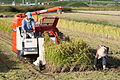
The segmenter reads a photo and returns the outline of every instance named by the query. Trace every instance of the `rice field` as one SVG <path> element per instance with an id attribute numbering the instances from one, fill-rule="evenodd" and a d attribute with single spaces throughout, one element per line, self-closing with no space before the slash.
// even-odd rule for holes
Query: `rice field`
<path id="1" fill-rule="evenodd" d="M 106 25 L 96 24 L 92 24 L 84 22 L 79 22 L 73 21 L 69 20 L 71 21 L 67 20 L 61 19 L 59 25 L 61 27 L 65 27 L 73 30 L 80 31 L 89 32 L 97 34 L 106 35 L 109 37 L 109 36 L 113 36 L 118 37 L 120 38 L 120 28 L 108 26 Z"/>
<path id="2" fill-rule="evenodd" d="M 114 15 L 119 16 L 120 15 L 120 11 L 84 11 L 80 10 L 82 11 L 78 11 L 76 12 L 83 13 L 89 13 L 96 14 L 100 14 L 103 15 L 101 14 L 106 15 Z"/>
<path id="3" fill-rule="evenodd" d="M 48 16 L 46 15 L 54 16 L 52 15 L 60 16 L 61 19 L 60 20 L 58 26 L 59 30 L 67 35 L 68 35 L 72 38 L 77 38 L 81 39 L 87 43 L 88 44 L 94 49 L 96 49 L 97 45 L 102 44 L 104 44 L 110 47 L 110 53 L 114 53 L 113 56 L 118 59 L 116 59 L 119 63 L 120 55 L 115 53 L 120 53 L 120 45 L 119 47 L 120 41 L 120 28 L 118 27 L 112 26 L 115 25 L 119 25 L 119 16 L 103 15 L 99 15 L 98 17 L 98 13 L 93 14 L 83 13 L 65 13 L 60 15 L 56 14 L 45 14 L 40 16 Z M 52 78 L 51 76 L 44 76 L 44 77 L 40 75 L 39 77 L 34 76 L 34 77 L 29 75 L 34 75 L 31 73 L 30 73 L 28 69 L 19 65 L 20 69 L 7 72 L 8 73 L 0 73 L 0 79 L 16 79 L 14 80 L 20 79 L 33 79 L 50 80 L 92 80 L 92 79 L 96 80 L 100 79 L 101 80 L 119 80 L 120 77 L 119 68 L 120 67 L 118 63 L 118 70 L 114 69 L 110 69 L 109 71 L 95 71 L 79 72 L 75 72 L 65 73 L 55 74 L 49 73 L 52 74 Z M 0 30 L 4 31 L 8 33 L 12 32 L 11 31 L 11 23 L 12 19 L 11 18 L 8 18 L 4 19 L 0 19 Z M 112 60 L 114 63 L 111 64 L 116 64 L 116 61 L 112 59 Z M 106 24 L 102 24 L 101 22 L 107 22 Z M 87 22 L 89 21 L 94 21 L 92 22 Z M 96 21 L 97 23 L 92 23 Z M 112 25 L 109 25 L 110 22 Z M 58 50 L 57 48 L 56 52 Z M 62 49 L 64 49 L 63 47 Z M 17 59 L 16 57 L 15 59 Z M 29 76 L 29 78 L 27 77 Z M 25 77 L 22 77 L 23 76 Z"/>
<path id="4" fill-rule="evenodd" d="M 120 52 L 120 48 L 119 44 L 120 40 L 120 30 L 119 26 L 114 26 L 118 24 L 119 24 L 120 20 L 119 16 L 103 15 L 96 14 L 80 13 L 64 13 L 60 15 L 54 14 L 53 15 L 59 16 L 61 18 L 59 22 L 59 26 L 58 24 L 59 29 L 65 33 L 65 34 L 70 36 L 71 37 L 75 38 L 77 37 L 84 40 L 86 42 L 92 47 L 95 48 L 99 45 L 101 44 L 106 45 L 110 47 L 111 53 L 118 53 Z M 52 16 L 52 14 L 46 14 L 43 16 Z M 97 19 L 99 20 L 96 20 Z"/>
<path id="5" fill-rule="evenodd" d="M 116 51 L 114 52 L 119 52 L 120 49 L 118 44 L 120 37 L 120 28 L 118 27 L 116 27 L 112 25 L 107 25 L 99 23 L 102 21 L 103 23 L 104 21 L 115 25 L 120 22 L 119 20 L 120 20 L 119 16 L 102 15 L 90 14 L 92 15 L 88 14 L 86 16 L 86 12 L 85 14 L 83 13 L 64 13 L 60 15 L 60 14 L 51 13 L 49 14 L 39 15 L 42 16 L 59 16 L 61 18 L 58 25 L 59 28 L 66 28 L 66 29 L 60 29 L 66 33 L 68 35 L 72 33 L 73 36 L 79 35 L 79 37 L 83 37 L 81 38 L 91 45 L 95 48 L 96 46 L 100 44 L 105 44 L 112 47 L 112 50 Z M 11 26 L 12 26 L 11 24 L 12 18 L 6 18 L 2 19 L 1 17 L 0 22 L 0 29 L 4 31 L 11 32 Z M 101 21 L 98 20 L 97 22 L 100 22 L 96 24 L 97 23 L 92 23 L 85 21 L 81 21 L 82 19 L 90 21 L 96 21 L 96 19 L 100 19 Z M 73 31 L 69 32 L 65 30 L 68 29 L 69 31 L 71 30 Z M 93 39 L 97 39 L 96 40 L 92 40 L 93 36 L 95 38 Z M 79 33 L 74 33 L 74 32 L 78 32 Z M 115 46 L 114 48 L 111 46 Z M 117 50 L 117 51 L 114 50 L 118 49 Z M 94 45 L 95 43 L 96 45 Z M 82 14 L 84 15 L 81 15 Z M 114 44 L 111 44 L 112 43 Z"/>
<path id="6" fill-rule="evenodd" d="M 0 31 L 5 31 L 3 32 L 11 33 L 11 31 L 12 23 L 11 18 L 6 18 L 2 19 L 1 17 L 0 22 Z"/>
<path id="7" fill-rule="evenodd" d="M 54 15 L 55 16 L 59 16 L 60 18 L 74 20 L 72 21 L 84 22 L 96 24 L 112 25 L 113 26 L 120 26 L 120 22 L 119 24 L 120 20 L 120 16 L 108 15 L 106 15 L 102 14 L 104 15 L 98 14 L 85 13 L 64 13 L 59 15 L 57 14 L 47 14 L 45 15 L 50 15 L 50 16 Z M 97 11 L 95 12 L 97 13 Z M 114 12 L 113 10 L 112 12 Z"/>

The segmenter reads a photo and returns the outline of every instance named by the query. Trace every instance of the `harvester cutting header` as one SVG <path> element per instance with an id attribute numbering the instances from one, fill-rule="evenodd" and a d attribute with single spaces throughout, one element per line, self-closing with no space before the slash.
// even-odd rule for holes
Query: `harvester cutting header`
<path id="1" fill-rule="evenodd" d="M 44 53 L 44 49 L 43 45 L 44 43 L 44 39 L 43 35 L 44 33 L 48 33 L 50 38 L 54 43 L 58 44 L 60 42 L 58 41 L 59 31 L 57 27 L 56 28 L 59 18 L 60 17 L 44 17 L 39 21 L 38 15 L 41 14 L 53 11 L 56 11 L 61 12 L 62 7 L 55 7 L 51 8 L 38 11 L 31 12 L 25 13 L 21 13 L 17 14 L 13 22 L 12 27 L 12 50 L 20 56 L 27 57 L 29 57 L 34 65 L 45 65 L 46 63 Z M 33 15 L 37 15 L 36 20 L 36 22 L 34 22 L 35 21 L 30 17 Z M 29 25 L 31 29 L 26 29 L 26 31 L 24 31 L 24 26 L 28 26 Z M 32 24 L 32 19 L 33 21 L 33 22 Z M 34 27 L 31 27 L 32 26 Z"/>

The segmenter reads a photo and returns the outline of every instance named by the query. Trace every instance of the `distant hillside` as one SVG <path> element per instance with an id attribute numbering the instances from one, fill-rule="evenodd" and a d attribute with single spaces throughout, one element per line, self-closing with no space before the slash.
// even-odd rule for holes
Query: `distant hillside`
<path id="1" fill-rule="evenodd" d="M 50 5 L 59 6 L 72 7 L 88 7 L 88 5 L 83 2 L 79 1 L 59 1 L 61 2 L 56 2 Z"/>

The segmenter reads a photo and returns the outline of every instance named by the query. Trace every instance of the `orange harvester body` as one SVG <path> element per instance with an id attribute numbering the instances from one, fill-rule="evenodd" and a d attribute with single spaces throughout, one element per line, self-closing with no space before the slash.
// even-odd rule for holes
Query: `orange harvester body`
<path id="1" fill-rule="evenodd" d="M 41 21 L 40 20 L 40 24 L 37 24 L 35 27 L 35 34 L 38 34 L 38 32 L 45 33 L 45 32 L 49 33 L 49 34 L 54 36 L 56 39 L 55 38 L 55 43 L 58 44 L 58 35 L 59 31 L 56 27 L 57 24 L 59 19 L 58 17 L 43 17 Z M 16 34 L 16 29 L 17 27 L 21 27 L 22 23 L 22 20 L 26 17 L 25 13 L 19 13 L 19 15 L 18 13 L 13 21 L 12 26 L 12 50 L 17 53 L 18 53 L 17 47 L 17 43 L 16 40 L 17 40 L 16 37 L 17 39 Z M 38 22 L 38 15 L 41 14 L 53 11 L 59 10 L 63 9 L 60 7 L 55 7 L 47 9 L 36 11 L 30 13 L 33 15 L 37 15 L 37 16 L 36 19 L 37 17 L 36 22 Z M 45 20 L 52 20 L 50 19 L 54 20 L 53 23 L 46 23 Z"/>

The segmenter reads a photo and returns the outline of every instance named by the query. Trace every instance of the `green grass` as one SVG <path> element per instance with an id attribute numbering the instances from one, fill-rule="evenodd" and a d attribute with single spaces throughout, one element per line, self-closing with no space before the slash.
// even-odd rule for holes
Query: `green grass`
<path id="1" fill-rule="evenodd" d="M 16 14 L 15 13 L 17 14 L 18 13 L 23 13 L 36 11 L 40 10 L 47 9 L 54 7 L 55 6 L 28 6 L 30 7 L 26 6 L 0 6 L 0 13 L 1 11 L 0 16 L 2 14 L 8 16 L 8 17 L 12 17 Z M 70 13 L 72 10 L 72 9 L 68 7 L 63 7 L 62 11 L 67 12 L 69 11 Z M 55 10 L 54 12 L 56 12 Z M 12 14 L 9 14 L 10 13 Z"/>
<path id="2" fill-rule="evenodd" d="M 30 11 L 28 12 L 39 10 L 45 9 L 47 7 L 43 6 L 28 6 L 30 7 L 24 6 L 0 6 L 0 12 L 25 12 L 23 13 Z"/>
<path id="3" fill-rule="evenodd" d="M 50 5 L 59 6 L 63 6 L 66 7 L 64 6 L 69 7 L 88 7 L 88 5 L 80 1 L 59 1 L 61 2 L 56 2 Z"/>

